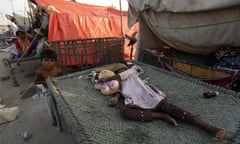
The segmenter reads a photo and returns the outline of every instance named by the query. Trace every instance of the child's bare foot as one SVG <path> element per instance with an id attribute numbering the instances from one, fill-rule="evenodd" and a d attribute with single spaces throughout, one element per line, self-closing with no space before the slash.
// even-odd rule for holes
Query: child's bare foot
<path id="1" fill-rule="evenodd" d="M 202 128 L 208 132 L 213 135 L 213 136 L 212 140 L 220 142 L 219 141 L 225 140 L 224 139 L 226 136 L 226 132 L 225 130 L 209 124 L 198 118 L 196 118 L 194 122 L 195 122 L 194 124 L 199 127 Z"/>
<path id="2" fill-rule="evenodd" d="M 213 136 L 212 140 L 217 141 L 218 141 L 218 142 L 223 140 L 225 138 L 226 134 L 225 130 L 221 129 L 211 125 L 208 125 L 207 127 L 207 131 L 208 131 L 213 134 Z"/>
<path id="3" fill-rule="evenodd" d="M 215 141 L 221 141 L 225 138 L 226 134 L 226 133 L 223 129 L 219 129 L 221 130 L 217 131 L 212 139 Z"/>

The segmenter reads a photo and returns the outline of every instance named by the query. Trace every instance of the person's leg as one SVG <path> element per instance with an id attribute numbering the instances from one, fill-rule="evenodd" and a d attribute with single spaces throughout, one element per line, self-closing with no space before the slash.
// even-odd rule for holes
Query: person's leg
<path id="1" fill-rule="evenodd" d="M 166 99 L 164 99 L 158 104 L 159 105 L 155 108 L 157 112 L 162 112 L 168 114 L 173 117 L 177 119 L 178 120 L 183 121 L 189 123 L 191 123 L 198 117 L 194 115 L 189 112 L 186 111 L 180 108 L 173 104 L 169 103 L 168 103 Z"/>
<path id="2" fill-rule="evenodd" d="M 142 109 L 138 107 L 134 106 L 129 106 L 123 105 L 120 110 L 120 113 L 123 118 L 137 121 L 148 122 L 153 120 L 154 119 L 163 119 L 163 120 L 172 124 L 175 126 L 177 126 L 177 124 L 175 120 L 173 118 L 166 114 L 158 112 L 153 112 L 150 110 Z"/>
<path id="3" fill-rule="evenodd" d="M 219 141 L 223 140 L 226 135 L 226 132 L 222 129 L 218 128 L 215 126 L 211 125 L 192 114 L 191 113 L 184 110 L 183 110 L 175 105 L 168 103 L 166 99 L 165 98 L 158 106 L 158 110 L 160 110 L 160 111 L 170 115 L 175 118 L 184 122 L 194 125 L 198 126 L 198 127 L 203 129 L 210 133 L 214 136 L 212 140 Z"/>
<path id="4" fill-rule="evenodd" d="M 158 112 L 152 112 L 152 115 L 153 119 L 161 119 L 175 126 L 179 126 L 178 125 L 175 119 L 169 115 L 164 113 Z"/>
<path id="5" fill-rule="evenodd" d="M 213 137 L 212 139 L 215 141 L 221 141 L 225 138 L 226 134 L 226 131 L 225 133 L 224 129 L 219 128 L 215 126 L 211 125 L 204 121 L 199 118 L 197 118 L 193 121 L 192 125 L 193 124 L 205 130 L 214 136 Z"/>
<path id="6" fill-rule="evenodd" d="M 131 120 L 146 122 L 150 122 L 154 120 L 153 119 L 151 112 L 152 114 L 151 110 L 147 110 L 141 109 L 140 108 L 126 105 L 122 105 L 120 109 L 120 113 L 123 118 Z"/>

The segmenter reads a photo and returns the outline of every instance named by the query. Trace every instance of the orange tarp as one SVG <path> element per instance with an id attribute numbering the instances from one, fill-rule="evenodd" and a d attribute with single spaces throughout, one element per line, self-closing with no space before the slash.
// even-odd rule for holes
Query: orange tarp
<path id="1" fill-rule="evenodd" d="M 68 2 L 63 0 L 35 0 L 38 4 L 46 7 L 51 6 L 55 6 L 53 7 L 57 10 L 49 12 L 49 21 L 48 40 L 65 40 L 69 39 L 88 38 L 107 37 L 118 36 L 122 36 L 123 34 L 127 34 L 131 35 L 132 32 L 136 30 L 136 28 L 132 28 L 135 30 L 129 30 L 127 24 L 127 12 L 120 12 L 119 10 L 109 7 L 91 5 L 72 2 Z M 130 48 L 125 46 L 125 58 L 129 58 L 130 52 Z M 122 21 L 122 27 L 120 26 Z"/>

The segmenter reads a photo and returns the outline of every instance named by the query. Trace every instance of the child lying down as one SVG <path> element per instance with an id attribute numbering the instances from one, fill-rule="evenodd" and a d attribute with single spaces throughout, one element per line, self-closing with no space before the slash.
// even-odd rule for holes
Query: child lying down
<path id="1" fill-rule="evenodd" d="M 124 97 L 124 104 L 121 106 L 120 111 L 121 116 L 124 118 L 137 121 L 147 122 L 152 121 L 155 119 L 161 119 L 175 126 L 178 126 L 177 120 L 179 120 L 195 126 L 200 128 L 213 135 L 212 139 L 215 141 L 222 141 L 226 136 L 226 131 L 223 129 L 210 124 L 189 112 L 182 109 L 175 105 L 168 102 L 166 94 L 160 90 L 153 86 L 149 84 L 144 82 L 139 76 L 139 71 L 134 67 L 130 67 L 124 66 L 114 71 L 116 73 L 110 76 L 104 77 L 98 79 L 98 83 L 102 83 L 114 80 L 117 80 L 119 83 L 119 89 L 109 101 L 109 105 L 113 107 L 117 105 L 120 97 Z"/>

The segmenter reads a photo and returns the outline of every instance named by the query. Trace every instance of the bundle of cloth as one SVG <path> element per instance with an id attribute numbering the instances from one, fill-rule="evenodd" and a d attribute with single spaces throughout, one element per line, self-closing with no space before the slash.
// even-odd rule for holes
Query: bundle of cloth
<path id="1" fill-rule="evenodd" d="M 135 63 L 129 62 L 127 64 L 121 63 L 116 63 L 101 67 L 97 68 L 96 68 L 92 71 L 90 73 L 87 78 L 91 79 L 91 80 L 94 85 L 95 89 L 100 90 L 103 95 L 111 95 L 119 91 L 120 85 L 118 81 L 117 80 L 113 80 L 105 82 L 100 82 L 97 80 L 102 79 L 106 79 L 113 76 L 118 73 L 118 71 L 122 69 L 126 69 L 130 67 L 134 67 L 139 73 L 140 74 L 142 74 L 144 72 L 142 68 L 140 66 L 133 64 Z"/>
<path id="2" fill-rule="evenodd" d="M 0 100 L 0 124 L 2 123 L 9 122 L 15 120 L 20 113 L 20 110 L 18 106 L 10 107 L 6 107 L 6 106 L 1 104 L 1 97 Z"/>

